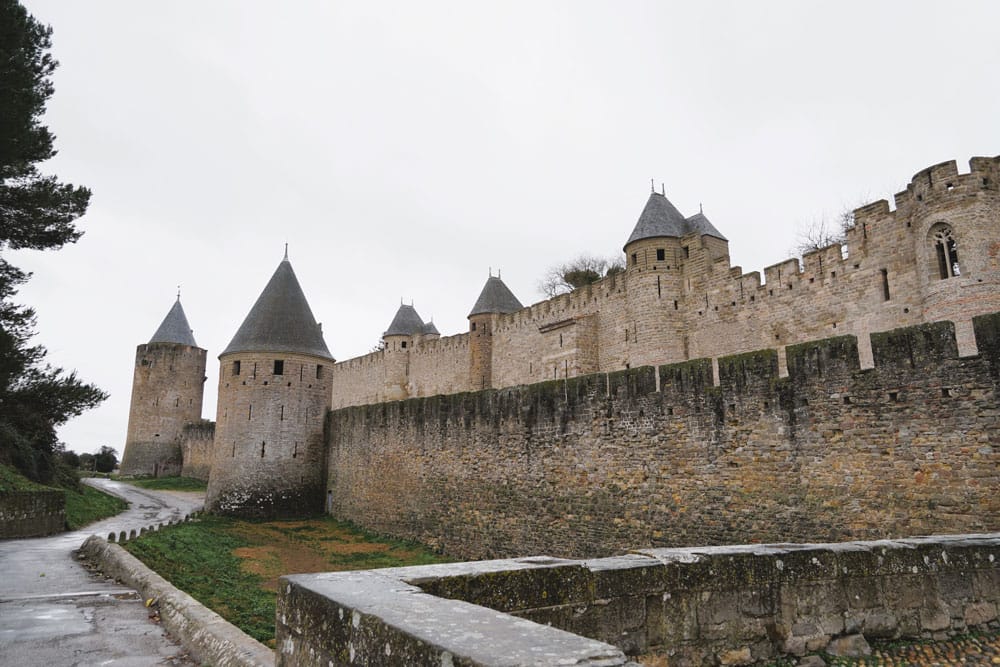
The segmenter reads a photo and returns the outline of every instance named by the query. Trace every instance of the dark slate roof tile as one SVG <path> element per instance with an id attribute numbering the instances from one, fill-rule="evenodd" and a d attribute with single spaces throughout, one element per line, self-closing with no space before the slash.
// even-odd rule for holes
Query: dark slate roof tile
<path id="1" fill-rule="evenodd" d="M 424 327 L 424 322 L 412 305 L 401 304 L 388 328 L 382 336 L 401 335 L 405 335 L 409 336 L 423 333 Z"/>
<path id="2" fill-rule="evenodd" d="M 314 317 L 290 263 L 286 258 L 281 262 L 222 355 L 240 352 L 288 352 L 305 354 L 333 360 L 322 335 L 321 330 Z"/>
<path id="3" fill-rule="evenodd" d="M 491 276 L 488 280 L 480 294 L 469 316 L 486 313 L 511 313 L 520 310 L 524 307 L 500 278 Z"/>
<path id="4" fill-rule="evenodd" d="M 197 347 L 192 331 L 178 297 L 168 313 L 148 343 L 170 343 L 187 345 L 193 347 Z"/>

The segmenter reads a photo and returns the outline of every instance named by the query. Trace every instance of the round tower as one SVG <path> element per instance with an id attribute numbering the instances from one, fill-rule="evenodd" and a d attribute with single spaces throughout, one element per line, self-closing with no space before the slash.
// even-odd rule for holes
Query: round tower
<path id="1" fill-rule="evenodd" d="M 972 317 L 1000 311 L 1000 296 L 995 288 L 1000 281 L 1000 253 L 997 241 L 1000 218 L 1000 156 L 992 158 L 972 157 L 969 174 L 960 174 L 955 161 L 945 162 L 925 169 L 915 175 L 905 191 L 897 195 L 897 215 L 906 219 L 906 225 L 912 234 L 919 286 L 923 299 L 925 321 L 949 320 L 955 322 L 958 332 L 960 352 L 974 353 L 975 344 L 971 341 Z"/>
<path id="2" fill-rule="evenodd" d="M 180 474 L 182 463 L 180 440 L 184 426 L 201 418 L 207 351 L 197 346 L 178 296 L 176 301 L 149 342 L 137 346 L 127 434 L 120 470 L 122 475 L 134 476 L 141 475 L 162 476 Z"/>
<path id="3" fill-rule="evenodd" d="M 471 389 L 475 391 L 492 387 L 492 339 L 495 314 L 516 312 L 524 307 L 499 276 L 490 275 L 468 317 L 470 324 L 470 371 L 469 380 Z"/>
<path id="4" fill-rule="evenodd" d="M 298 516 L 323 510 L 325 479 L 324 420 L 331 403 L 330 372 L 333 360 L 286 254 L 227 348 L 220 355 L 219 392 L 213 458 L 205 505 L 211 513 L 249 517 Z"/>
<path id="5" fill-rule="evenodd" d="M 409 358 L 414 344 L 418 342 L 426 325 L 413 306 L 401 304 L 389 327 L 383 335 L 385 362 L 385 374 L 383 390 L 383 400 L 394 401 L 409 398 Z"/>

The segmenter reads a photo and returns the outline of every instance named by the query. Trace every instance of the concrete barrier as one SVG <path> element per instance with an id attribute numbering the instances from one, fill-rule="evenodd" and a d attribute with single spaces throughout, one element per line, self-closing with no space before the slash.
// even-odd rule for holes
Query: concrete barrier
<path id="1" fill-rule="evenodd" d="M 274 663 L 274 652 L 255 640 L 187 594 L 177 589 L 121 547 L 96 536 L 90 536 L 82 546 L 79 552 L 93 561 L 108 576 L 113 577 L 138 590 L 144 599 L 154 599 L 158 605 L 161 622 L 185 647 L 199 661 L 220 667 L 272 667 Z"/>

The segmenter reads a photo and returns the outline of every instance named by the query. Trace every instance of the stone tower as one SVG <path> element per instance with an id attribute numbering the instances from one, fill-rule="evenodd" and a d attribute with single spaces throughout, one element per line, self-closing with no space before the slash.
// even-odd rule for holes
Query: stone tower
<path id="1" fill-rule="evenodd" d="M 677 359 L 688 359 L 688 323 L 685 319 L 689 304 L 715 286 L 715 280 L 728 276 L 729 264 L 728 240 L 721 234 L 702 212 L 686 217 L 662 193 L 652 192 L 624 247 L 629 288 L 622 295 L 627 316 L 613 324 L 624 334 L 613 350 L 607 350 L 606 355 L 621 367 L 655 364 L 662 355 Z M 664 313 L 676 315 L 664 317 Z"/>
<path id="2" fill-rule="evenodd" d="M 221 353 L 217 416 L 212 463 L 205 506 L 212 513 L 251 517 L 281 517 L 322 511 L 325 480 L 324 420 L 332 398 L 329 380 L 333 360 L 286 254 L 227 348 Z"/>
<path id="3" fill-rule="evenodd" d="M 492 387 L 493 322 L 495 315 L 520 311 L 523 306 L 499 276 L 490 276 L 468 316 L 470 324 L 470 385 L 473 390 L 477 390 Z"/>
<path id="4" fill-rule="evenodd" d="M 388 328 L 383 334 L 385 361 L 385 381 L 383 395 L 383 400 L 393 401 L 407 398 L 410 394 L 408 386 L 409 364 L 409 356 L 414 346 L 422 338 L 427 326 L 412 305 L 401 304 Z"/>
<path id="5" fill-rule="evenodd" d="M 128 427 L 120 474 L 161 476 L 181 474 L 180 438 L 185 425 L 201 419 L 207 351 L 197 346 L 178 296 L 165 318 L 148 343 L 137 345 Z"/>

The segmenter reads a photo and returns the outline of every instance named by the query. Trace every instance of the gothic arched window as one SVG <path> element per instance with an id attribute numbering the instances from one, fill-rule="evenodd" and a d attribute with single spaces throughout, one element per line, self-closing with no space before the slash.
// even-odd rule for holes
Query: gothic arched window
<path id="1" fill-rule="evenodd" d="M 962 275 L 957 252 L 957 245 L 951 227 L 945 224 L 940 224 L 933 227 L 931 237 L 935 250 L 940 279 L 945 279 Z"/>

